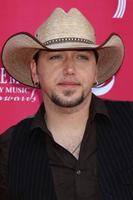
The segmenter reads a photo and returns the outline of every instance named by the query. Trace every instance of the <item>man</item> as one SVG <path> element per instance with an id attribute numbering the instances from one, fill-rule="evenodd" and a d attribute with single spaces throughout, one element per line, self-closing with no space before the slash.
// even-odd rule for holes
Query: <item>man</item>
<path id="1" fill-rule="evenodd" d="M 101 199 L 110 200 L 133 200 L 133 124 L 132 122 L 133 118 L 132 103 L 126 102 L 116 102 L 101 100 L 94 96 L 91 91 L 94 86 L 104 82 L 112 76 L 119 68 L 123 60 L 124 48 L 122 40 L 117 34 L 112 34 L 102 45 L 96 45 L 94 29 L 85 17 L 77 9 L 73 8 L 67 13 L 58 7 L 47 20 L 47 21 L 38 28 L 35 37 L 27 33 L 19 33 L 8 39 L 3 48 L 2 59 L 4 65 L 9 73 L 15 78 L 24 84 L 41 89 L 43 99 L 43 103 L 36 115 L 32 118 L 25 119 L 8 130 L 0 138 L 1 157 L 0 166 L 0 191 L 1 199 L 28 200 L 56 199 L 61 200 L 97 200 Z"/>

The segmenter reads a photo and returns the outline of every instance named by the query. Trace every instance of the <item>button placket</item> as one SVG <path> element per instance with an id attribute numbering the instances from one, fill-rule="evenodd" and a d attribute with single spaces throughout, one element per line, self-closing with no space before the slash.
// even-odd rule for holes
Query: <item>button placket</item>
<path id="1" fill-rule="evenodd" d="M 79 175 L 81 175 L 81 170 L 79 168 L 77 171 L 76 169 L 76 174 Z"/>

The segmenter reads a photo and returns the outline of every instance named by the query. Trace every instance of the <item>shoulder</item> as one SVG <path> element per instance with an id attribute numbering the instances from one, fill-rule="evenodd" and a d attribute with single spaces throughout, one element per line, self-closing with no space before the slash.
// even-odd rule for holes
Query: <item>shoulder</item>
<path id="1" fill-rule="evenodd" d="M 15 127 L 16 126 L 13 126 L 9 128 L 0 135 L 0 145 L 5 144 L 3 143 L 8 143 L 11 139 L 12 133 Z"/>
<path id="2" fill-rule="evenodd" d="M 107 105 L 118 106 L 127 106 L 133 109 L 133 101 L 123 101 L 115 100 L 111 100 L 103 99 L 103 100 Z"/>
<path id="3" fill-rule="evenodd" d="M 29 123 L 31 122 L 32 118 L 26 118 L 15 125 L 9 128 L 4 132 L 0 135 L 0 177 L 6 176 L 5 175 L 5 171 L 7 167 L 8 162 L 8 158 L 10 147 L 13 140 L 14 142 L 19 135 L 24 135 L 22 134 L 18 134 L 18 133 L 22 133 L 22 131 L 19 130 L 23 130 L 23 131 L 23 133 L 26 128 L 24 127 L 28 127 Z M 1 188 L 1 180 L 0 182 L 0 190 Z M 15 136 L 16 136 L 17 136 L 16 138 Z"/>
<path id="4" fill-rule="evenodd" d="M 121 132 L 122 134 L 125 130 L 125 132 L 130 132 L 133 138 L 132 129 L 133 131 L 133 102 L 125 101 L 113 101 L 105 100 L 105 104 L 108 112 L 109 114 L 110 120 L 112 123 L 113 127 L 118 130 L 118 128 Z"/>
<path id="5" fill-rule="evenodd" d="M 9 143 L 14 136 L 17 131 L 18 130 L 23 129 L 23 131 L 25 127 L 29 127 L 30 124 L 32 120 L 32 118 L 26 118 L 22 120 L 16 124 L 12 126 L 5 131 L 0 135 L 0 145 L 4 144 Z"/>
<path id="6" fill-rule="evenodd" d="M 115 112 L 117 114 L 125 114 L 127 113 L 132 115 L 133 113 L 133 102 L 129 101 L 118 101 L 106 100 L 102 100 L 104 101 L 107 108 L 110 113 L 114 113 Z"/>

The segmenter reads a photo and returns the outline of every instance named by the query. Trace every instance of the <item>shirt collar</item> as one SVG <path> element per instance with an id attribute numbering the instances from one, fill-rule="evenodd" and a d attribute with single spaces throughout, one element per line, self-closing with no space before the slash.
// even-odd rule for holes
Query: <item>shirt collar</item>
<path id="1" fill-rule="evenodd" d="M 92 121 L 97 114 L 103 115 L 108 118 L 110 119 L 110 118 L 106 105 L 104 100 L 100 98 L 99 98 L 93 94 L 92 97 L 90 109 L 91 114 L 92 118 Z"/>
<path id="2" fill-rule="evenodd" d="M 33 117 L 33 118 L 31 126 L 31 130 L 36 129 L 34 128 L 39 128 L 43 130 L 43 131 L 47 131 L 48 130 L 46 124 L 44 116 L 45 116 L 45 108 L 43 103 L 42 103 L 39 108 L 37 112 Z"/>
<path id="3" fill-rule="evenodd" d="M 107 110 L 107 108 L 105 104 L 104 100 L 101 99 L 97 97 L 93 94 L 92 97 L 90 108 L 90 120 L 93 120 L 97 114 L 103 115 L 108 118 L 110 118 L 109 114 Z M 37 129 L 35 128 L 39 128 L 43 131 L 51 135 L 47 127 L 46 122 L 44 117 L 45 115 L 45 108 L 43 103 L 42 103 L 36 114 L 33 117 L 32 123 L 31 126 L 31 132 L 32 134 L 32 130 Z"/>

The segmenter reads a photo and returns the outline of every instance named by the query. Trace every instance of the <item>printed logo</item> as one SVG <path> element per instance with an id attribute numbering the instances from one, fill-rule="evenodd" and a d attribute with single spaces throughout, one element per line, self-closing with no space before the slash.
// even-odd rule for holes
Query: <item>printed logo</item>
<path id="1" fill-rule="evenodd" d="M 36 100 L 36 93 L 35 95 L 36 89 L 32 89 L 31 87 L 26 87 L 22 85 L 17 81 L 11 77 L 6 73 L 5 68 L 1 67 L 0 68 L 0 102 L 3 101 L 10 102 L 8 101 L 23 102 L 35 102 Z"/>
<path id="2" fill-rule="evenodd" d="M 100 96 L 105 94 L 111 90 L 115 82 L 115 76 L 113 76 L 111 80 L 108 82 L 106 82 L 94 88 L 92 88 L 92 92 L 97 96 Z"/>
<path id="3" fill-rule="evenodd" d="M 118 4 L 117 9 L 113 17 L 114 18 L 123 18 L 126 8 L 126 0 L 118 0 Z"/>

